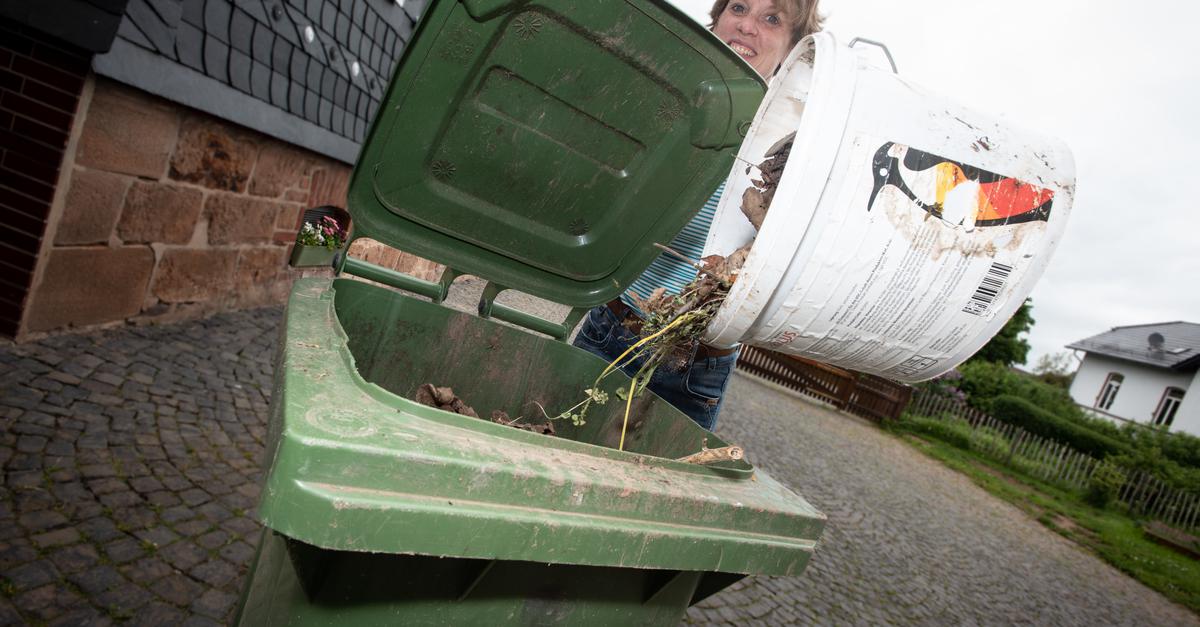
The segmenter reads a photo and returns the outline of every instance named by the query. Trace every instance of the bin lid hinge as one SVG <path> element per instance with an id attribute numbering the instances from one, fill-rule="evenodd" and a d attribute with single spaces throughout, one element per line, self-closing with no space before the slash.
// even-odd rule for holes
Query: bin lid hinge
<path id="1" fill-rule="evenodd" d="M 589 308 L 583 307 L 572 308 L 563 323 L 556 323 L 509 307 L 495 302 L 496 297 L 508 288 L 489 281 L 486 285 L 479 302 L 478 311 L 480 316 L 484 318 L 494 318 L 547 335 L 557 340 L 565 341 L 571 331 L 587 312 Z"/>
<path id="2" fill-rule="evenodd" d="M 336 271 L 356 276 L 428 297 L 436 304 L 442 303 L 446 298 L 452 282 L 463 273 L 449 267 L 445 268 L 438 282 L 427 281 L 353 257 L 343 256 L 334 262 Z"/>

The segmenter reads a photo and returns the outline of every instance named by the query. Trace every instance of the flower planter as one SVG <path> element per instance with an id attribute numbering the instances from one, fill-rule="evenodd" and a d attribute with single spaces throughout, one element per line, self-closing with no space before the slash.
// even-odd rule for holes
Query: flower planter
<path id="1" fill-rule="evenodd" d="M 330 267 L 337 252 L 336 248 L 332 250 L 322 246 L 309 246 L 297 244 L 293 248 L 289 262 L 290 267 Z"/>

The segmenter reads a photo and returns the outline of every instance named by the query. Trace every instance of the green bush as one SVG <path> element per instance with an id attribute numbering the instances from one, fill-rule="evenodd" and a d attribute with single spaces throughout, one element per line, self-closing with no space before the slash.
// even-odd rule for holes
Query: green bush
<path id="1" fill-rule="evenodd" d="M 1200 493 L 1200 468 L 1182 466 L 1169 458 L 1158 447 L 1144 442 L 1133 451 L 1112 457 L 1109 461 L 1129 471 L 1141 471 L 1153 476 L 1171 487 L 1196 493 Z"/>
<path id="2" fill-rule="evenodd" d="M 1098 466 L 1089 479 L 1084 495 L 1084 501 L 1098 508 L 1104 509 L 1116 498 L 1125 481 L 1125 476 L 1118 468 L 1113 465 L 1105 463 Z"/>
<path id="3" fill-rule="evenodd" d="M 1192 468 L 1200 468 L 1200 438 L 1186 433 L 1179 432 L 1169 433 L 1160 429 L 1154 429 L 1131 425 L 1126 425 L 1122 429 L 1126 438 L 1132 442 L 1138 449 L 1158 449 L 1163 456 L 1181 466 Z"/>
<path id="4" fill-rule="evenodd" d="M 1009 454 L 1011 445 L 1007 439 L 993 429 L 985 428 L 980 428 L 974 430 L 970 438 L 970 445 L 971 449 L 977 452 L 1001 458 L 1006 458 Z"/>
<path id="5" fill-rule="evenodd" d="M 1001 395 L 992 400 L 992 414 L 997 420 L 1020 427 L 1031 433 L 1065 444 L 1079 451 L 1097 458 L 1103 458 L 1110 455 L 1130 454 L 1134 449 L 1124 443 L 1055 415 L 1022 398 L 1011 396 Z"/>
<path id="6" fill-rule="evenodd" d="M 967 450 L 971 450 L 971 426 L 967 422 L 960 419 L 949 419 L 931 418 L 919 416 L 905 415 L 900 424 L 901 428 L 911 432 L 922 434 L 938 439 L 957 447 Z"/>
<path id="7" fill-rule="evenodd" d="M 963 379 L 957 384 L 967 395 L 968 403 L 980 410 L 991 413 L 993 400 L 1000 396 L 1015 396 L 1026 399 L 1041 408 L 1068 420 L 1087 419 L 1064 388 L 1045 383 L 1035 377 L 1019 373 L 1001 364 L 971 360 L 958 367 Z"/>

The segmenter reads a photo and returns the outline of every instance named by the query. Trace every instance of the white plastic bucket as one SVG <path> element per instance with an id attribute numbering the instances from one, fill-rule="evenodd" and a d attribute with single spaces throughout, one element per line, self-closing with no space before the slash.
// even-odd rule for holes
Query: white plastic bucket
<path id="1" fill-rule="evenodd" d="M 1071 153 L 1060 141 L 1032 134 L 928 92 L 883 69 L 868 64 L 825 32 L 802 40 L 776 76 L 743 145 L 711 229 L 704 254 L 727 254 L 758 236 L 737 282 L 708 330 L 705 341 L 718 346 L 746 343 L 911 383 L 943 374 L 969 357 L 998 332 L 1024 300 L 1043 271 L 1062 234 L 1074 196 L 1074 167 Z M 741 198 L 769 147 L 794 130 L 797 136 L 766 220 L 757 234 L 740 210 Z"/>

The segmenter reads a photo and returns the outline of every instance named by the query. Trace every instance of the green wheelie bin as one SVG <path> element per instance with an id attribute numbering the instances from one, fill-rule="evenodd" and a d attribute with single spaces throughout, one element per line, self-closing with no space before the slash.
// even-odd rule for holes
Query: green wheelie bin
<path id="1" fill-rule="evenodd" d="M 557 420 L 553 436 L 439 410 L 412 400 L 424 383 L 450 387 L 484 416 L 496 409 L 526 422 L 576 405 L 607 364 L 564 341 L 586 310 L 621 293 L 726 177 L 766 87 L 753 70 L 705 29 L 662 0 L 441 0 L 431 2 L 397 69 L 353 173 L 348 200 L 356 238 L 369 238 L 445 264 L 441 282 L 426 282 L 351 257 L 337 260 L 338 277 L 299 279 L 291 292 L 278 354 L 267 449 L 268 468 L 258 513 L 266 528 L 237 614 L 240 625 L 429 624 L 674 624 L 696 602 L 748 574 L 796 575 L 811 556 L 825 520 L 808 502 L 741 459 L 698 466 L 678 459 L 725 443 L 649 392 L 635 397 L 623 440 L 625 401 L 593 406 L 582 425 Z M 504 290 L 515 290 L 571 307 L 563 321 L 546 320 L 495 302 Z M 488 281 L 475 316 L 442 304 L 456 277 L 469 274 Z M 617 372 L 600 384 L 613 397 L 630 380 Z"/>

